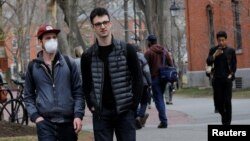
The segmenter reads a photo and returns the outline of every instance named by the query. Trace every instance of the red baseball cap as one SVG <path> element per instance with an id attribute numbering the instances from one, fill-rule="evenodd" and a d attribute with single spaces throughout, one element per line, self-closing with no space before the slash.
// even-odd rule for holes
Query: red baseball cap
<path id="1" fill-rule="evenodd" d="M 41 26 L 40 26 L 38 31 L 37 34 L 38 39 L 42 39 L 40 38 L 46 33 L 54 33 L 58 34 L 60 31 L 60 29 L 56 29 L 54 28 L 50 25 L 43 25 Z"/>

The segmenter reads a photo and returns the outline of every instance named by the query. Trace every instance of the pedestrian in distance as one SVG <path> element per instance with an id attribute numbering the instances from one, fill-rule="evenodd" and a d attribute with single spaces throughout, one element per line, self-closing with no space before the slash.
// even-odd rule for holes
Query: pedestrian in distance
<path id="1" fill-rule="evenodd" d="M 87 105 L 93 115 L 93 125 L 95 141 L 113 141 L 113 136 L 115 132 L 117 141 L 136 141 L 135 114 L 141 97 L 143 85 L 142 74 L 139 64 L 136 52 L 133 45 L 126 43 L 115 38 L 111 32 L 112 24 L 108 11 L 104 8 L 96 7 L 98 8 L 93 9 L 90 15 L 91 26 L 95 34 L 96 42 L 82 55 L 81 62 L 83 86 L 84 93 L 86 97 Z"/>
<path id="2" fill-rule="evenodd" d="M 83 53 L 83 49 L 82 46 L 78 46 L 74 48 L 75 58 L 76 59 L 74 59 L 77 66 L 78 70 L 80 74 L 80 78 L 82 78 L 81 73 L 81 64 L 80 66 L 81 61 L 81 57 Z"/>
<path id="3" fill-rule="evenodd" d="M 80 76 L 75 63 L 73 59 L 60 53 L 58 49 L 58 42 L 57 38 L 60 31 L 60 29 L 56 29 L 49 25 L 43 25 L 38 28 L 37 36 L 39 43 L 43 49 L 37 54 L 37 58 L 33 60 L 29 63 L 25 78 L 24 99 L 25 104 L 29 115 L 32 122 L 36 123 L 37 135 L 39 141 L 77 141 L 77 136 L 79 132 L 82 128 L 82 119 L 84 115 L 84 99 L 82 91 Z"/>
<path id="4" fill-rule="evenodd" d="M 150 71 L 149 66 L 146 59 L 144 55 L 141 51 L 141 48 L 137 45 L 136 44 L 136 49 L 139 62 L 143 77 L 143 82 L 144 86 L 143 87 L 143 91 L 140 103 L 138 107 L 136 121 L 136 128 L 139 129 L 140 129 L 145 126 L 146 122 L 147 118 L 148 120 L 149 115 L 146 111 L 148 103 L 151 93 L 150 94 L 152 81 L 151 79 L 151 75 Z"/>
<path id="5" fill-rule="evenodd" d="M 166 87 L 167 87 L 165 95 L 165 100 L 167 105 L 172 105 L 173 103 L 172 98 L 173 100 L 173 95 L 175 92 L 175 82 L 168 82 Z"/>
<path id="6" fill-rule="evenodd" d="M 159 70 L 163 63 L 163 55 L 165 55 L 166 61 L 169 66 L 173 66 L 172 60 L 167 50 L 166 52 L 165 52 L 163 47 L 159 44 L 157 42 L 157 37 L 154 35 L 149 35 L 147 38 L 148 49 L 145 54 L 145 56 L 148 62 L 150 69 L 152 79 L 152 83 L 153 99 L 154 101 L 159 114 L 158 114 L 160 121 L 160 125 L 159 123 L 158 128 L 167 128 L 168 126 L 168 122 L 164 100 L 164 93 L 166 85 L 166 82 L 161 80 L 159 76 Z"/>
<path id="7" fill-rule="evenodd" d="M 212 66 L 213 64 L 214 68 L 213 72 L 212 85 L 214 94 L 215 106 L 218 110 L 218 111 L 221 116 L 221 121 L 223 125 L 229 125 L 231 124 L 232 116 L 232 81 L 234 81 L 237 67 L 237 60 L 236 56 L 235 49 L 227 45 L 227 33 L 224 31 L 219 31 L 216 35 L 217 40 L 218 44 L 210 49 L 209 52 L 207 60 L 207 65 Z"/>
<path id="8" fill-rule="evenodd" d="M 175 92 L 175 88 L 176 90 L 175 86 L 178 81 L 177 79 L 177 81 L 169 82 L 168 81 L 166 86 L 167 88 L 165 94 L 165 100 L 167 105 L 172 105 L 173 103 L 172 99 L 173 101 L 173 95 Z M 173 61 L 173 66 L 176 67 L 176 66 L 173 55 L 172 54 L 169 50 L 168 52 L 170 56 Z"/>

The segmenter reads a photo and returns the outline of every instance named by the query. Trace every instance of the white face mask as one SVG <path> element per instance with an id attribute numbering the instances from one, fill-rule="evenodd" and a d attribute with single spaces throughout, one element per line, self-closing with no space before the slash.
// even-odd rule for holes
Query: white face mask
<path id="1" fill-rule="evenodd" d="M 51 39 L 47 41 L 46 41 L 44 46 L 46 51 L 46 52 L 51 53 L 56 53 L 58 45 L 58 43 L 56 39 Z"/>

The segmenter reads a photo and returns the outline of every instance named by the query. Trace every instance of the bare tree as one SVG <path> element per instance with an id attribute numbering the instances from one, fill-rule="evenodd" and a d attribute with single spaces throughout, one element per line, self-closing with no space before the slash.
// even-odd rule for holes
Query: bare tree
<path id="1" fill-rule="evenodd" d="M 80 45 L 84 48 L 86 48 L 85 44 L 83 40 L 78 26 L 77 19 L 77 0 L 57 0 L 59 6 L 62 10 L 64 14 L 64 20 L 69 29 L 69 32 L 67 36 L 69 46 L 72 48 L 76 47 Z"/>
<path id="2" fill-rule="evenodd" d="M 2 36 L 3 28 L 3 11 L 2 7 L 5 2 L 5 0 L 0 0 L 0 33 Z"/>
<path id="3" fill-rule="evenodd" d="M 146 23 L 149 35 L 150 34 L 154 34 L 158 36 L 159 38 L 159 43 L 165 46 L 169 43 L 169 41 L 167 38 L 169 33 L 165 31 L 167 30 L 166 29 L 170 23 L 168 21 L 169 7 L 169 1 L 171 0 L 158 0 L 154 1 L 150 0 L 137 0 L 137 2 L 140 8 L 143 12 L 145 16 Z M 168 42 L 166 42 L 167 40 Z"/>
<path id="4" fill-rule="evenodd" d="M 10 16 L 9 23 L 12 24 L 12 28 L 15 29 L 15 37 L 17 40 L 17 50 L 15 54 L 13 54 L 16 59 L 16 65 L 18 68 L 18 70 L 24 72 L 26 69 L 29 56 L 27 53 L 28 48 L 29 50 L 29 45 L 30 33 L 32 26 L 32 22 L 36 5 L 36 0 L 29 1 L 27 0 L 18 0 L 14 1 L 6 1 L 6 3 L 8 6 L 12 11 L 12 16 Z M 21 65 L 18 64 L 20 63 Z M 20 69 L 19 67 L 20 65 Z"/>

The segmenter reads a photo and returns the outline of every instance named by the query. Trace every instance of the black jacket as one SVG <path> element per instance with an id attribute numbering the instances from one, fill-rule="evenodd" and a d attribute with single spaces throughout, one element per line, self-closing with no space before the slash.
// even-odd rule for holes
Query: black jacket
<path id="1" fill-rule="evenodd" d="M 71 58 L 72 67 L 71 71 L 64 58 L 61 53 L 57 53 L 53 62 L 54 65 L 52 71 L 50 70 L 44 62 L 42 52 L 39 52 L 38 56 L 36 59 L 29 63 L 29 68 L 26 74 L 25 82 L 24 95 L 24 101 L 28 112 L 31 118 L 34 123 L 37 117 L 41 116 L 53 122 L 63 123 L 64 122 L 72 122 L 74 118 L 78 117 L 82 119 L 84 115 L 84 101 L 82 91 L 80 76 L 75 63 Z"/>
<path id="2" fill-rule="evenodd" d="M 236 56 L 235 49 L 232 48 L 227 46 L 228 47 L 223 48 L 223 54 L 222 54 L 214 59 L 213 60 L 213 55 L 218 48 L 218 46 L 214 46 L 216 47 L 211 48 L 209 52 L 209 54 L 207 60 L 207 65 L 212 65 L 213 63 L 214 67 L 213 74 L 213 78 L 227 78 L 229 74 L 231 74 L 233 75 L 232 80 L 234 80 L 234 78 L 237 66 L 237 60 Z"/>

